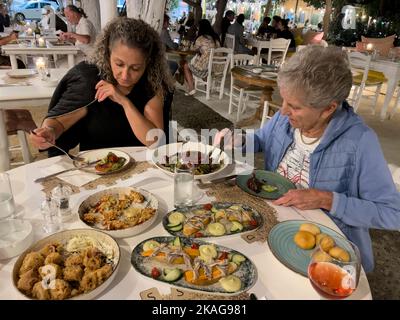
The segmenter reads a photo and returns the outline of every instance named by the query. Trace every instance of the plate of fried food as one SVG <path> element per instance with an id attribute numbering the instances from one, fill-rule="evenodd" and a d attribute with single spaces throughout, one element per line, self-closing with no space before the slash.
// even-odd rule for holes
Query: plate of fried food
<path id="1" fill-rule="evenodd" d="M 78 208 L 79 219 L 88 226 L 95 229 L 103 231 L 116 238 L 120 238 L 131 237 L 144 231 L 150 227 L 156 219 L 158 212 L 158 199 L 152 194 L 145 190 L 129 187 L 115 187 L 96 192 L 83 201 Z"/>
<path id="2" fill-rule="evenodd" d="M 272 228 L 268 236 L 268 244 L 275 257 L 288 268 L 306 277 L 308 276 L 307 270 L 311 259 L 311 254 L 313 249 L 318 245 L 322 250 L 320 256 L 321 261 L 328 262 L 330 260 L 337 259 L 343 261 L 350 261 L 350 255 L 354 253 L 348 245 L 347 240 L 339 233 L 323 225 L 313 222 L 302 220 L 290 220 L 279 223 Z"/>
<path id="3" fill-rule="evenodd" d="M 101 175 L 105 175 L 120 172 L 128 168 L 130 164 L 134 161 L 128 154 L 122 151 L 114 149 L 99 149 L 97 150 L 92 150 L 80 153 L 79 156 L 84 159 L 81 161 L 74 161 L 74 165 L 81 170 L 91 173 Z M 86 166 L 86 164 L 94 164 L 92 165 Z"/>
<path id="4" fill-rule="evenodd" d="M 173 237 L 155 237 L 143 241 L 134 248 L 131 257 L 131 261 L 132 265 L 136 271 L 145 276 L 164 283 L 182 288 L 210 293 L 229 295 L 237 294 L 249 290 L 255 283 L 257 279 L 257 273 L 256 268 L 252 262 L 246 256 L 239 252 L 229 248 L 196 239 Z"/>
<path id="5" fill-rule="evenodd" d="M 188 142 L 184 143 L 174 143 L 161 146 L 153 151 L 152 159 L 153 163 L 160 169 L 167 174 L 172 176 L 174 173 L 175 167 L 187 166 L 191 166 L 193 169 L 195 179 L 207 179 L 222 171 L 228 164 L 230 160 L 227 154 L 222 150 L 214 146 L 205 144 L 200 142 Z"/>
<path id="6" fill-rule="evenodd" d="M 207 237 L 217 237 L 237 234 L 255 230 L 261 226 L 263 222 L 262 216 L 256 211 L 247 205 L 235 203 L 228 203 L 216 202 L 192 206 L 182 207 L 168 213 L 163 219 L 163 226 L 170 234 L 181 237 L 190 237 L 194 238 Z"/>
<path id="7" fill-rule="evenodd" d="M 30 299 L 49 300 L 62 300 L 66 299 L 77 300 L 89 300 L 95 298 L 109 286 L 117 273 L 120 260 L 120 249 L 117 243 L 111 236 L 99 231 L 87 229 L 76 229 L 58 232 L 37 242 L 22 254 L 20 256 L 14 265 L 12 279 L 14 286 L 26 297 Z"/>
<path id="8" fill-rule="evenodd" d="M 278 173 L 262 170 L 254 170 L 251 174 L 245 175 L 239 175 L 236 180 L 237 185 L 243 190 L 255 196 L 271 200 L 274 200 L 279 198 L 291 189 L 296 189 L 295 185 L 289 180 L 282 176 Z"/>

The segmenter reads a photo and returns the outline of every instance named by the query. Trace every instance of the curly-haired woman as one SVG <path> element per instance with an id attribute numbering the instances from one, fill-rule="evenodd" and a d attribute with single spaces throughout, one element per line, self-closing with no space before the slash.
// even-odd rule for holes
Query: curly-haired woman
<path id="1" fill-rule="evenodd" d="M 149 129 L 164 129 L 165 118 L 164 103 L 171 95 L 173 84 L 166 60 L 163 46 L 157 33 L 151 26 L 140 20 L 125 18 L 117 18 L 108 24 L 97 41 L 94 52 L 89 63 L 83 62 L 71 69 L 58 85 L 50 103 L 48 113 L 40 128 L 36 129 L 34 134 L 30 135 L 32 143 L 40 149 L 45 149 L 50 146 L 47 142 L 54 143 L 65 149 L 74 148 L 79 142 L 81 150 L 111 147 L 126 146 L 151 145 L 154 141 L 145 140 Z M 55 150 L 50 149 L 49 155 L 56 155 Z"/>

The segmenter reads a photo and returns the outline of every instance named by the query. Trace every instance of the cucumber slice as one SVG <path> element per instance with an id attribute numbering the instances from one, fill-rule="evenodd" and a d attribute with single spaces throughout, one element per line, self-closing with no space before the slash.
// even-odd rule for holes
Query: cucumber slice
<path id="1" fill-rule="evenodd" d="M 160 245 L 160 243 L 154 240 L 150 240 L 146 241 L 143 245 L 143 251 L 154 250 L 154 249 L 159 247 Z"/>
<path id="2" fill-rule="evenodd" d="M 215 213 L 220 210 L 218 209 L 217 208 L 213 206 L 211 209 L 212 212 Z"/>
<path id="3" fill-rule="evenodd" d="M 211 223 L 207 226 L 207 230 L 211 235 L 216 236 L 221 236 L 225 234 L 226 232 L 225 226 L 221 223 L 217 222 L 215 223 Z"/>
<path id="4" fill-rule="evenodd" d="M 233 262 L 239 266 L 241 266 L 239 265 L 247 259 L 243 256 L 239 254 L 234 254 L 232 257 L 232 262 Z"/>
<path id="5" fill-rule="evenodd" d="M 173 212 L 168 216 L 168 220 L 169 224 L 176 226 L 177 225 L 184 222 L 185 220 L 185 215 L 179 212 Z"/>
<path id="6" fill-rule="evenodd" d="M 176 227 L 180 225 L 181 225 L 181 223 L 173 224 L 174 223 L 169 223 L 168 225 L 167 223 L 167 228 L 171 228 Z"/>
<path id="7" fill-rule="evenodd" d="M 222 209 L 217 211 L 216 211 L 214 215 L 215 220 L 219 220 L 225 218 L 226 218 L 226 211 Z"/>
<path id="8" fill-rule="evenodd" d="M 172 282 L 176 281 L 182 276 L 182 272 L 180 269 L 176 268 L 171 269 L 167 268 L 164 268 L 163 271 L 163 277 L 165 281 Z"/>
<path id="9" fill-rule="evenodd" d="M 172 227 L 168 227 L 169 230 L 175 232 L 181 231 L 183 229 L 183 225 L 182 224 L 178 224 L 177 226 Z"/>
<path id="10" fill-rule="evenodd" d="M 243 230 L 243 226 L 240 222 L 236 221 L 232 221 L 232 225 L 230 231 L 233 232 L 239 232 Z"/>
<path id="11" fill-rule="evenodd" d="M 173 243 L 175 247 L 179 247 L 180 249 L 181 245 L 181 242 L 179 237 L 177 237 L 175 238 Z"/>

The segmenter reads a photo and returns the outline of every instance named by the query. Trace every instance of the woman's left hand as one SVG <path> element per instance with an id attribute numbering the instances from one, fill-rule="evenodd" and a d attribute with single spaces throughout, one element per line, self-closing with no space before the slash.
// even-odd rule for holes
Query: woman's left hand
<path id="1" fill-rule="evenodd" d="M 109 98 L 113 101 L 121 105 L 123 104 L 124 99 L 126 99 L 125 95 L 123 95 L 121 91 L 113 85 L 107 81 L 101 80 L 102 81 L 98 82 L 95 88 L 97 91 L 95 97 L 99 102 L 101 102 L 108 98 Z"/>
<path id="2" fill-rule="evenodd" d="M 273 202 L 274 205 L 291 206 L 295 207 L 302 210 L 321 209 L 331 210 L 332 206 L 333 198 L 333 194 L 332 192 L 313 189 L 296 190 L 292 189 L 294 190 L 290 190 L 280 198 Z"/>

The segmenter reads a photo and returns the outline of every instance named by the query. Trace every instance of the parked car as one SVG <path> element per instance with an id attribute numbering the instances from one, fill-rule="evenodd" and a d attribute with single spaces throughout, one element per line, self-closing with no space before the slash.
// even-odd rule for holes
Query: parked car
<path id="1" fill-rule="evenodd" d="M 40 20 L 42 17 L 42 9 L 47 6 L 51 6 L 55 12 L 56 11 L 59 10 L 59 6 L 57 2 L 53 1 L 49 0 L 51 1 L 30 1 L 26 3 L 19 7 L 15 8 L 15 19 L 21 21 L 26 19 L 31 20 Z"/>

